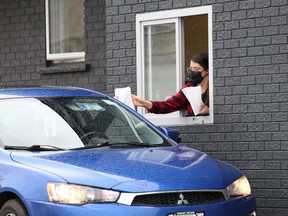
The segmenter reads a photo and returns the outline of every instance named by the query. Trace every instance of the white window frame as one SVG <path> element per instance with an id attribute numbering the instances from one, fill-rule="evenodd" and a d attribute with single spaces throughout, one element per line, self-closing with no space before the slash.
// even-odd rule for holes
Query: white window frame
<path id="1" fill-rule="evenodd" d="M 69 62 L 80 61 L 84 61 L 85 59 L 85 52 L 78 52 L 62 53 L 58 53 L 56 54 L 50 53 L 50 32 L 49 25 L 50 27 L 49 20 L 49 0 L 45 0 L 45 4 L 46 20 L 46 60 L 50 61 L 61 62 L 65 62 L 65 61 Z M 83 9 L 84 11 L 84 8 Z"/>
<path id="2" fill-rule="evenodd" d="M 176 33 L 176 70 L 175 77 L 174 77 L 176 81 L 176 88 L 175 93 L 179 88 L 180 90 L 182 79 L 182 72 L 181 68 L 182 62 L 181 64 L 182 60 L 181 57 L 183 56 L 179 54 L 181 50 L 179 49 L 182 39 L 180 38 L 181 34 L 180 35 L 179 30 L 181 30 L 181 26 L 179 24 L 179 18 L 174 18 L 168 19 L 170 18 L 163 20 L 159 20 L 147 21 L 141 25 L 141 34 L 142 36 L 142 31 L 144 28 L 142 27 L 153 25 L 163 24 L 168 23 L 175 23 Z M 144 64 L 141 63 L 141 70 L 137 72 L 137 94 L 144 98 L 145 98 L 145 87 L 144 83 L 146 83 L 145 79 L 144 68 Z M 163 114 L 156 114 L 158 115 L 153 114 L 149 113 L 145 113 L 144 109 L 139 107 L 138 106 L 138 111 L 143 115 L 148 118 L 149 118 L 153 115 L 157 118 L 161 116 Z M 170 114 L 165 114 L 165 117 L 179 117 L 180 113 L 180 111 L 176 111 L 178 112 L 168 113 Z M 141 56 L 141 62 L 144 62 L 144 49 L 141 49 L 141 55 L 136 54 L 138 55 L 136 57 Z M 141 40 L 141 47 L 144 47 L 144 40 Z M 138 67 L 140 65 L 137 65 L 137 69 Z M 141 77 L 140 79 L 138 78 Z"/>
<path id="3" fill-rule="evenodd" d="M 198 124 L 208 124 L 214 122 L 213 99 L 213 56 L 212 17 L 212 6 L 203 6 L 201 7 L 197 7 L 164 11 L 139 14 L 136 15 L 136 38 L 137 70 L 137 95 L 141 97 L 145 98 L 144 60 L 144 43 L 143 32 L 144 26 L 154 24 L 171 23 L 171 20 L 177 20 L 176 29 L 176 85 L 178 88 L 177 92 L 184 83 L 183 69 L 188 66 L 184 64 L 183 51 L 184 53 L 182 36 L 181 27 L 181 18 L 183 17 L 208 14 L 208 36 L 209 76 L 209 116 L 201 116 L 183 117 L 180 112 L 168 114 L 157 114 L 147 113 L 144 108 L 137 108 L 137 111 L 157 126 L 163 125 L 170 126 Z"/>

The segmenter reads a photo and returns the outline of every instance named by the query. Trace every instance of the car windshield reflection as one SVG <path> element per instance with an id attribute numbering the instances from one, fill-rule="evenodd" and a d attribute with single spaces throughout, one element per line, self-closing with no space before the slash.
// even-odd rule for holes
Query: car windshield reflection
<path id="1" fill-rule="evenodd" d="M 82 149 L 99 146 L 99 144 L 105 146 L 122 147 L 120 146 L 131 147 L 166 146 L 171 144 L 139 118 L 115 102 L 105 98 L 93 98 L 73 97 L 62 98 L 53 97 L 49 98 L 21 98 L 5 100 L 0 100 L 0 127 L 1 147 L 7 145 L 17 150 L 17 147 L 46 146 L 55 146 L 49 150 L 66 149 Z M 41 148 L 32 148 L 35 150 L 41 150 Z"/>

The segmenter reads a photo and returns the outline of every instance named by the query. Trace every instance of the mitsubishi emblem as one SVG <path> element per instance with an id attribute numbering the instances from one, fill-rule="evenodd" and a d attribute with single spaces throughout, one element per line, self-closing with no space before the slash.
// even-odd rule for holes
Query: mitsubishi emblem
<path id="1" fill-rule="evenodd" d="M 177 203 L 177 205 L 186 205 L 190 203 L 188 201 L 184 199 L 184 195 L 181 193 L 180 192 L 179 198 L 180 198 Z"/>

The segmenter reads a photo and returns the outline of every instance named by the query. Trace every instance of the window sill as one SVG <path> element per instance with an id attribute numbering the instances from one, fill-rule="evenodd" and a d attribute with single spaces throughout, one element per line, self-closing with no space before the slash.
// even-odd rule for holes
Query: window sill
<path id="1" fill-rule="evenodd" d="M 59 64 L 48 67 L 37 68 L 39 69 L 36 71 L 42 74 L 53 74 L 66 73 L 83 72 L 87 72 L 90 70 L 90 66 L 89 64 L 81 63 L 67 63 L 63 64 Z"/>
<path id="2" fill-rule="evenodd" d="M 159 118 L 154 118 L 148 117 L 147 119 L 157 126 L 182 126 L 187 125 L 206 124 L 212 124 L 213 122 L 213 117 L 211 116 L 200 116 L 196 117 L 181 117 Z"/>
<path id="3" fill-rule="evenodd" d="M 155 114 L 149 113 L 142 115 L 146 118 L 151 122 L 157 126 L 182 126 L 186 125 L 205 124 L 213 124 L 214 122 L 213 115 L 203 116 L 191 116 L 185 117 L 173 115 L 173 113 L 167 114 Z"/>
<path id="4" fill-rule="evenodd" d="M 147 119 L 155 125 L 158 126 L 182 126 L 186 125 L 207 124 L 213 124 L 214 122 L 214 117 L 213 108 L 211 105 L 210 114 L 211 115 L 203 116 L 181 116 L 184 114 L 183 111 L 179 112 L 179 111 L 174 112 L 165 114 L 146 113 L 145 109 L 141 107 L 137 107 L 136 111 Z"/>

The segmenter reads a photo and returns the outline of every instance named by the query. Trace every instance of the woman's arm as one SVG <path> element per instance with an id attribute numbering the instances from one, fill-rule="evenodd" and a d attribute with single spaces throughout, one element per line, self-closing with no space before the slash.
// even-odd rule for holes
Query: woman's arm
<path id="1" fill-rule="evenodd" d="M 151 101 L 147 100 L 144 99 L 135 95 L 132 95 L 132 101 L 135 106 L 138 106 L 143 107 L 147 109 L 151 109 L 153 105 Z"/>
<path id="2" fill-rule="evenodd" d="M 187 108 L 187 103 L 189 103 L 187 99 L 182 92 L 181 90 L 174 95 L 166 100 L 167 101 L 152 101 L 146 100 L 142 98 L 135 95 L 132 95 L 132 100 L 135 106 L 138 106 L 146 108 L 148 111 L 149 112 L 157 114 L 162 114 L 169 113 L 180 110 L 183 110 Z"/>

